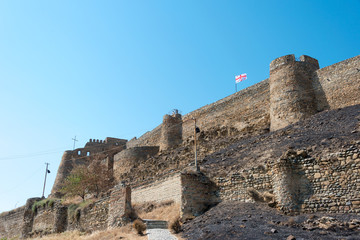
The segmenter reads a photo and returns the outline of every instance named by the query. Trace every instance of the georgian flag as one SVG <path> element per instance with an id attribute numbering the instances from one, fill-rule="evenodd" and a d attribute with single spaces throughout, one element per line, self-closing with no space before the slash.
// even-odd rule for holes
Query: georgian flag
<path id="1" fill-rule="evenodd" d="M 247 79 L 247 74 L 245 73 L 243 74 L 242 74 L 235 76 L 235 80 L 237 84 L 238 83 L 242 81 Z"/>

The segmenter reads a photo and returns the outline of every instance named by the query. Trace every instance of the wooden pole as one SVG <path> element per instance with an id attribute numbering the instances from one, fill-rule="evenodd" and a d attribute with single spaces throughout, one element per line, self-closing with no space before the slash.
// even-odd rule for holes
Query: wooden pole
<path id="1" fill-rule="evenodd" d="M 198 173 L 199 169 L 197 159 L 197 144 L 196 129 L 196 120 L 194 117 L 194 144 L 195 160 L 195 168 Z"/>
<path id="2" fill-rule="evenodd" d="M 48 171 L 48 167 L 49 163 L 44 163 L 46 164 L 46 168 L 45 177 L 43 189 L 42 198 L 44 198 L 44 194 L 46 182 L 47 175 Z"/>

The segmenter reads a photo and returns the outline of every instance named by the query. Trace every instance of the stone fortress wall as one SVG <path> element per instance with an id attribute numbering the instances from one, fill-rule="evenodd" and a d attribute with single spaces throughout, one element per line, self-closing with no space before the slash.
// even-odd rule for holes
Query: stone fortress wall
<path id="1" fill-rule="evenodd" d="M 93 206 L 81 212 L 78 219 L 74 222 L 67 217 L 67 229 L 99 229 L 123 224 L 121 219 L 128 214 L 128 207 L 132 197 L 126 197 L 128 193 L 120 188 L 121 182 L 116 176 L 131 168 L 131 164 L 138 161 L 145 161 L 150 157 L 186 143 L 186 139 L 191 139 L 194 131 L 194 117 L 202 131 L 212 131 L 225 130 L 230 135 L 255 129 L 276 130 L 326 109 L 335 109 L 360 103 L 360 55 L 318 70 L 317 60 L 307 56 L 301 56 L 299 61 L 291 54 L 274 60 L 270 65 L 270 78 L 241 91 L 192 112 L 182 117 L 176 113 L 171 116 L 166 115 L 161 125 L 137 139 L 128 140 L 108 138 L 103 141 L 91 140 L 84 147 L 64 153 L 52 192 L 54 197 L 62 182 L 75 165 L 88 165 L 97 154 L 105 153 L 105 159 L 108 169 L 114 169 L 114 178 L 119 185 L 114 188 L 111 197 L 99 201 Z M 352 146 L 351 149 L 339 151 L 325 161 L 296 153 L 291 153 L 278 160 L 243 173 L 236 174 L 225 179 L 220 178 L 215 181 L 216 185 L 200 173 L 194 174 L 176 173 L 168 178 L 146 183 L 133 189 L 133 203 L 148 201 L 162 201 L 171 200 L 178 202 L 181 198 L 181 214 L 198 215 L 203 210 L 221 200 L 232 200 L 251 201 L 248 189 L 254 189 L 260 193 L 271 192 L 283 212 L 306 212 L 317 211 L 346 212 L 357 211 L 360 200 L 360 196 L 352 193 L 359 191 L 357 184 L 358 174 L 359 146 Z M 31 214 L 28 203 L 25 207 L 0 215 L 0 237 L 14 236 L 11 227 L 17 222 L 23 233 L 30 233 L 34 231 L 47 231 L 48 225 L 41 223 L 41 217 Z M 53 232 L 57 231 L 60 220 L 49 220 Z M 46 210 L 38 212 L 45 219 L 52 215 Z M 150 194 L 154 198 L 144 200 L 144 196 Z M 332 160 L 334 155 L 339 160 L 335 165 Z M 111 217 L 109 209 L 119 214 Z M 169 186 L 175 191 L 168 191 Z M 297 184 L 288 184 L 293 181 Z M 102 219 L 99 223 L 96 219 Z"/>
<path id="2" fill-rule="evenodd" d="M 292 119 L 288 124 L 295 122 L 317 112 L 329 109 L 333 109 L 358 104 L 360 103 L 359 93 L 360 83 L 359 79 L 360 69 L 360 55 L 320 69 L 316 59 L 303 55 L 297 61 L 294 55 L 287 55 L 271 61 L 270 68 L 270 79 L 266 79 L 261 82 L 218 101 L 203 107 L 183 116 L 182 131 L 183 140 L 193 136 L 193 123 L 192 118 L 196 118 L 199 127 L 205 131 L 215 127 L 219 128 L 226 127 L 230 132 L 232 127 L 240 131 L 249 128 L 269 128 L 271 124 L 274 131 L 278 129 L 277 124 L 277 119 L 291 118 Z M 157 146 L 161 145 L 161 131 L 162 125 L 159 126 L 137 139 L 130 140 L 127 144 L 128 147 L 139 146 Z M 270 92 L 272 91 L 274 95 L 270 100 Z M 308 105 L 301 104 L 304 100 Z"/>
<path id="3" fill-rule="evenodd" d="M 46 234 L 77 230 L 85 232 L 93 232 L 93 231 L 122 226 L 130 222 L 132 213 L 132 205 L 148 202 L 156 202 L 173 201 L 180 206 L 179 213 L 191 215 L 198 215 L 210 206 L 215 205 L 218 201 L 216 195 L 216 188 L 207 177 L 200 173 L 183 173 L 170 176 L 166 179 L 157 182 L 142 186 L 133 190 L 134 199 L 132 201 L 132 190 L 128 187 L 118 185 L 113 188 L 109 196 L 106 196 L 82 208 L 72 210 L 70 205 L 63 205 L 59 199 L 34 208 L 33 202 L 43 200 L 39 198 L 29 199 L 26 205 L 13 211 L 2 213 L 0 217 L 0 238 L 23 238 L 46 235 Z M 142 199 L 142 197 L 152 197 L 148 198 Z"/>

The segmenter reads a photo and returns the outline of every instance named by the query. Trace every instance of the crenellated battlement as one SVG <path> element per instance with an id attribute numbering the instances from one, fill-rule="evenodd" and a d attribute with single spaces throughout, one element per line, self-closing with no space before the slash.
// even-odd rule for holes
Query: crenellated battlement
<path id="1" fill-rule="evenodd" d="M 58 171 L 55 182 L 53 186 L 51 194 L 55 196 L 61 188 L 61 184 L 64 180 L 70 173 L 72 169 L 78 165 L 88 166 L 94 158 L 95 156 L 100 155 L 106 156 L 107 162 L 106 160 L 109 169 L 113 169 L 113 156 L 117 153 L 125 149 L 127 140 L 123 139 L 113 138 L 107 137 L 105 140 L 91 139 L 87 142 L 83 148 L 79 148 L 72 150 L 65 151 L 62 158 Z"/>
<path id="2" fill-rule="evenodd" d="M 289 54 L 291 55 L 287 55 L 277 58 L 270 63 L 270 73 L 285 65 L 300 63 L 300 64 L 305 63 L 312 67 L 312 68 L 319 69 L 319 65 L 318 60 L 309 56 L 305 55 L 300 56 L 300 57 L 298 60 L 296 59 L 294 54 Z"/>

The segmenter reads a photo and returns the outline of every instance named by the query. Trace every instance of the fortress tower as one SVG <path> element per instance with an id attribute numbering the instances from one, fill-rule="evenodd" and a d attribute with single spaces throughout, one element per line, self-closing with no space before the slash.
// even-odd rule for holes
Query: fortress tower
<path id="1" fill-rule="evenodd" d="M 99 157 L 98 153 L 103 155 L 108 169 L 113 169 L 113 156 L 117 153 L 125 149 L 127 140 L 115 138 L 107 137 L 105 140 L 91 139 L 86 144 L 84 148 L 78 148 L 74 150 L 69 150 L 64 152 L 62 159 L 60 163 L 55 181 L 51 193 L 52 197 L 58 197 L 62 194 L 59 192 L 65 179 L 69 176 L 70 172 L 77 166 L 83 165 L 88 167 L 95 157 Z"/>
<path id="2" fill-rule="evenodd" d="M 316 70 L 320 68 L 317 60 L 305 55 L 300 56 L 300 61 L 296 60 L 294 55 L 286 55 L 272 61 L 270 65 L 270 77 L 269 81 L 270 85 L 270 130 L 274 131 L 287 126 L 288 125 L 304 119 L 316 113 L 316 104 L 315 93 L 312 84 L 312 78 Z"/>
<path id="3" fill-rule="evenodd" d="M 181 113 L 180 115 L 176 109 L 171 116 L 167 114 L 163 117 L 163 121 L 161 133 L 160 146 L 160 150 L 165 150 L 173 148 L 177 146 L 182 143 L 182 118 Z"/>

